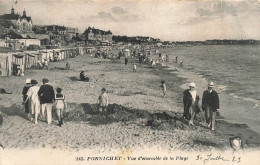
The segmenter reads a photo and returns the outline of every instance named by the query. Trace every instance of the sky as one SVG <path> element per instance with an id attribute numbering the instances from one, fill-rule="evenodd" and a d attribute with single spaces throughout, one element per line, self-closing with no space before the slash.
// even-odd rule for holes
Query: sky
<path id="1" fill-rule="evenodd" d="M 166 41 L 191 41 L 213 39 L 255 39 L 260 40 L 260 0 L 16 0 L 4 0 L 0 0 L 0 15 L 10 13 L 10 8 L 14 7 L 16 13 L 22 14 L 24 8 L 28 16 L 31 16 L 34 25 L 62 25 L 72 27 L 77 27 L 81 33 L 89 26 L 105 30 L 111 30 L 114 35 L 141 36 L 148 36 L 160 39 Z"/>

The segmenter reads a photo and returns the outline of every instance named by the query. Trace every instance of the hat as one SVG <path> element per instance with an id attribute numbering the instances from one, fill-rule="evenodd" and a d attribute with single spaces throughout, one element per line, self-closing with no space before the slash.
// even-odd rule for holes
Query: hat
<path id="1" fill-rule="evenodd" d="M 62 89 L 60 88 L 58 88 L 56 89 L 57 93 L 61 93 Z"/>
<path id="2" fill-rule="evenodd" d="M 24 83 L 29 84 L 31 83 L 31 79 L 27 78 L 29 79 L 26 79 L 26 82 Z"/>
<path id="3" fill-rule="evenodd" d="M 214 83 L 212 82 L 211 81 L 208 85 L 208 87 L 214 87 Z"/>
<path id="4" fill-rule="evenodd" d="M 43 78 L 42 82 L 48 82 L 50 81 L 46 78 Z"/>
<path id="5" fill-rule="evenodd" d="M 196 88 L 196 87 L 195 83 L 190 83 L 189 86 L 190 87 Z"/>
<path id="6" fill-rule="evenodd" d="M 31 80 L 31 84 L 37 84 L 39 83 L 35 80 Z"/>

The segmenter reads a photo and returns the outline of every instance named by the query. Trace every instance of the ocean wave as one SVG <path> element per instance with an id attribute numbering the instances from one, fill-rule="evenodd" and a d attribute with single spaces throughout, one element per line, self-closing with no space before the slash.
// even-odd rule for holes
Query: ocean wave
<path id="1" fill-rule="evenodd" d="M 228 86 L 220 85 L 218 85 L 218 89 L 220 89 L 222 91 L 226 91 L 228 88 Z"/>
<path id="2" fill-rule="evenodd" d="M 260 110 L 259 103 L 259 101 L 252 98 L 245 97 L 239 96 L 233 93 L 230 93 L 229 95 L 237 99 L 242 99 L 242 100 L 254 103 L 254 108 Z"/>

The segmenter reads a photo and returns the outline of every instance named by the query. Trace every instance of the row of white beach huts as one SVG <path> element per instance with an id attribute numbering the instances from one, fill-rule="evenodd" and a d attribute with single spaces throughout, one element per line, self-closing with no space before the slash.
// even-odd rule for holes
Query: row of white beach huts
<path id="1" fill-rule="evenodd" d="M 15 75 L 17 76 L 24 75 L 28 69 L 32 68 L 36 68 L 37 64 L 40 64 L 38 63 L 44 64 L 47 60 L 47 62 L 58 61 L 63 60 L 68 58 L 72 58 L 79 55 L 82 55 L 88 51 L 87 48 L 83 47 L 78 47 L 74 48 L 54 49 L 48 49 L 33 51 L 13 52 L 4 53 L 0 53 L 0 76 L 8 76 Z"/>

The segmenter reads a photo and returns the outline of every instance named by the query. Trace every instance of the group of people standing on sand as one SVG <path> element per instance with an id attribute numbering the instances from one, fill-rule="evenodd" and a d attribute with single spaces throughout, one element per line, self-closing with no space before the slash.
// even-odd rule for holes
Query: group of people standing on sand
<path id="1" fill-rule="evenodd" d="M 47 123 L 51 125 L 52 119 L 52 111 L 53 103 L 58 117 L 59 124 L 57 125 L 61 126 L 63 123 L 63 115 L 66 108 L 67 110 L 67 104 L 65 96 L 61 93 L 62 89 L 57 87 L 55 95 L 54 88 L 49 84 L 49 80 L 45 77 L 42 81 L 43 85 L 39 86 L 37 85 L 38 83 L 36 80 L 26 79 L 26 84 L 24 87 L 22 92 L 23 96 L 23 103 L 25 107 L 25 111 L 28 115 L 28 119 L 36 124 L 38 124 L 38 117 L 41 112 L 41 116 L 42 120 L 46 120 L 45 113 L 46 110 L 47 118 Z"/>
<path id="2" fill-rule="evenodd" d="M 214 89 L 213 91 L 214 85 L 213 81 L 208 84 L 208 89 L 203 92 L 202 101 L 202 109 L 205 113 L 205 121 L 207 125 L 207 127 L 214 131 L 215 128 L 215 122 L 216 116 L 219 112 L 219 99 L 218 94 Z M 199 95 L 197 94 L 196 87 L 195 83 L 189 83 L 189 89 L 186 89 L 183 93 L 183 99 L 184 109 L 183 118 L 189 121 L 189 124 L 194 126 L 193 120 L 194 122 L 195 115 L 201 112 L 201 110 L 199 106 Z M 161 86 L 163 94 L 163 97 L 166 97 L 166 85 L 165 80 L 161 80 Z"/>
<path id="3" fill-rule="evenodd" d="M 29 114 L 28 115 L 28 119 L 36 124 L 38 124 L 38 120 L 39 114 L 42 121 L 46 120 L 48 124 L 52 124 L 52 108 L 54 104 L 58 119 L 58 125 L 61 127 L 64 122 L 63 120 L 64 116 L 64 112 L 66 111 L 67 107 L 67 102 L 65 97 L 62 93 L 62 89 L 57 87 L 55 95 L 54 89 L 48 82 L 50 81 L 46 78 L 45 77 L 42 81 L 43 85 L 39 86 L 37 85 L 38 83 L 36 80 L 26 79 L 26 84 L 24 87 L 22 92 L 23 96 L 23 102 L 25 109 L 25 113 Z M 104 88 L 102 88 L 101 93 L 98 98 L 97 102 L 98 106 L 98 109 L 101 114 L 106 114 L 108 105 L 108 99 L 107 90 Z M 45 115 L 46 117 L 45 113 L 46 111 L 47 117 L 47 121 Z"/>
<path id="4" fill-rule="evenodd" d="M 216 115 L 219 110 L 219 99 L 218 94 L 214 89 L 213 91 L 214 85 L 213 81 L 208 84 L 208 89 L 203 92 L 202 101 L 202 110 L 204 110 L 205 114 L 205 120 L 207 124 L 207 127 L 214 131 L 215 128 L 215 121 Z M 199 95 L 197 94 L 196 87 L 195 83 L 190 83 L 189 85 L 189 89 L 185 90 L 183 93 L 183 97 L 184 109 L 183 118 L 189 120 L 189 125 L 194 125 L 193 121 L 196 114 L 200 112 L 200 109 L 198 105 L 199 99 Z"/>

